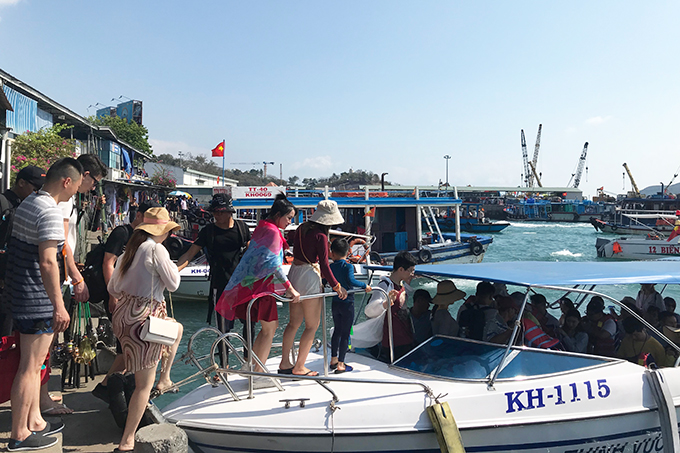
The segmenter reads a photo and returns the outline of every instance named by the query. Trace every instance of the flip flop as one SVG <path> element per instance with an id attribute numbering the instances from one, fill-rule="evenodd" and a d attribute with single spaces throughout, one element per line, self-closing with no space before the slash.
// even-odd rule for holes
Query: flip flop
<path id="1" fill-rule="evenodd" d="M 300 374 L 292 373 L 292 369 L 291 371 L 291 374 L 298 376 L 309 376 L 314 377 L 319 376 L 319 373 L 315 371 L 311 370 L 306 373 L 302 374 Z"/>
<path id="2" fill-rule="evenodd" d="M 132 452 L 135 450 L 122 450 L 117 447 L 113 450 L 113 453 L 127 453 Z"/>
<path id="3" fill-rule="evenodd" d="M 74 411 L 66 406 L 63 402 L 62 404 L 55 406 L 49 408 L 41 411 L 41 414 L 45 416 L 64 415 L 71 415 Z"/>
<path id="4" fill-rule="evenodd" d="M 158 387 L 153 387 L 151 391 L 150 396 L 154 398 L 160 396 L 164 394 L 177 394 L 180 390 L 176 387 L 166 390 L 161 391 Z"/>
<path id="5" fill-rule="evenodd" d="M 338 365 L 338 362 L 334 363 L 332 363 L 329 365 L 329 369 L 333 370 L 337 369 Z"/>
<path id="6" fill-rule="evenodd" d="M 349 365 L 345 365 L 345 368 L 343 369 L 336 369 L 334 373 L 336 374 L 340 374 L 345 372 L 349 372 L 353 371 L 353 367 Z"/>
<path id="7" fill-rule="evenodd" d="M 278 369 L 277 373 L 279 374 L 286 375 L 292 375 L 293 373 L 293 369 L 292 367 L 288 369 Z"/>

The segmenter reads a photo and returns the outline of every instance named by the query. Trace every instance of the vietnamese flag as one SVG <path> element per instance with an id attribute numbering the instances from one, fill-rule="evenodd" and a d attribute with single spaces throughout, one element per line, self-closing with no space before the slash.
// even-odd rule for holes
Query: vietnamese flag
<path id="1" fill-rule="evenodd" d="M 212 157 L 224 157 L 225 141 L 223 141 L 217 145 L 213 150 L 212 148 Z"/>

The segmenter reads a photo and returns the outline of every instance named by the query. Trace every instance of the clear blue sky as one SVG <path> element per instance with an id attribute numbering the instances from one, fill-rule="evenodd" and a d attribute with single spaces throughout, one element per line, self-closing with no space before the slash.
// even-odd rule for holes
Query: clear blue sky
<path id="1" fill-rule="evenodd" d="M 144 119 L 156 153 L 207 152 L 225 137 L 228 162 L 275 161 L 275 173 L 283 162 L 283 176 L 322 177 L 351 168 L 390 173 L 387 179 L 404 184 L 435 184 L 445 176 L 443 155 L 450 154 L 449 182 L 459 185 L 519 185 L 522 171 L 520 128 L 526 131 L 530 157 L 539 123 L 544 125 L 538 166 L 545 186 L 564 186 L 570 181 L 585 141 L 590 142 L 587 174 L 580 187 L 591 196 L 598 186 L 615 193 L 623 190 L 622 163 L 627 161 L 640 187 L 669 181 L 680 164 L 679 92 L 680 2 L 664 1 L 643 4 L 631 1 L 565 2 L 527 1 L 452 2 L 410 1 L 321 2 L 317 1 L 172 1 L 60 2 L 44 0 L 0 0 L 0 67 L 84 116 L 89 105 L 123 95 L 144 101 Z"/>

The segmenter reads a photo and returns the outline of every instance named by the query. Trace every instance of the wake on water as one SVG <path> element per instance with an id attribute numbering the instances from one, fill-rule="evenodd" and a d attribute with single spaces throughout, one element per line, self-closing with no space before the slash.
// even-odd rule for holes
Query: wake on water
<path id="1" fill-rule="evenodd" d="M 583 256 L 583 254 L 581 253 L 574 253 L 568 250 L 568 249 L 564 249 L 562 250 L 550 253 L 551 256 L 568 257 L 578 258 Z"/>

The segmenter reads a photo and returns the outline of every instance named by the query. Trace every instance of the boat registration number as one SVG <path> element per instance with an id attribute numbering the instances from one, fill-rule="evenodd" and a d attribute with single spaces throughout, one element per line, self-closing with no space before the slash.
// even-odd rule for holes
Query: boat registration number
<path id="1" fill-rule="evenodd" d="M 649 246 L 649 253 L 652 254 L 658 254 L 656 253 L 665 254 L 680 254 L 680 247 L 672 246 Z M 656 251 L 659 250 L 659 252 Z"/>
<path id="2" fill-rule="evenodd" d="M 507 404 L 507 408 L 506 413 L 511 413 L 546 407 L 546 404 L 552 404 L 556 406 L 573 403 L 577 403 L 583 400 L 603 399 L 609 397 L 611 393 L 611 389 L 607 384 L 605 379 L 600 379 L 595 382 L 587 381 L 575 383 L 571 383 L 565 386 L 561 385 L 545 388 L 538 388 L 509 392 L 505 393 Z"/>

